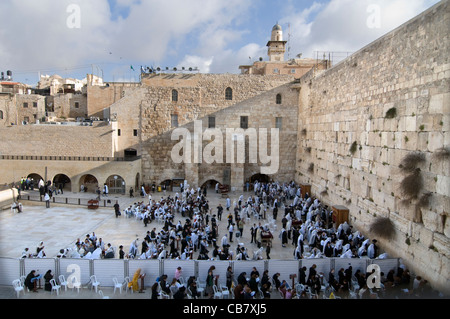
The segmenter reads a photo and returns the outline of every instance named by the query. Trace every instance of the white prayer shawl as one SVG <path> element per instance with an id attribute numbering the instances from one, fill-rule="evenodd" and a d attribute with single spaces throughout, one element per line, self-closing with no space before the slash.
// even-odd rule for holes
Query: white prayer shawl
<path id="1" fill-rule="evenodd" d="M 341 258 L 352 258 L 352 253 L 350 249 L 349 249 L 343 253 L 340 257 Z"/>
<path id="2" fill-rule="evenodd" d="M 367 254 L 370 259 L 374 259 L 375 257 L 374 245 L 372 242 L 371 246 L 370 244 L 367 250 Z"/>
<path id="3" fill-rule="evenodd" d="M 366 252 L 366 249 L 364 245 L 362 246 L 358 249 L 358 255 L 359 257 L 363 256 L 364 252 Z"/>

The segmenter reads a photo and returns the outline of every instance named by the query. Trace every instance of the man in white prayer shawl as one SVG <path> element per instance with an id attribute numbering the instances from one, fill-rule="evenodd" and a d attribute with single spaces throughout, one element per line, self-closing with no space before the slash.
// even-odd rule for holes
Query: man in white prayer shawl
<path id="1" fill-rule="evenodd" d="M 130 258 L 133 258 L 137 256 L 138 254 L 138 245 L 137 243 L 138 239 L 136 239 L 130 244 L 129 255 L 133 257 Z"/>
<path id="2" fill-rule="evenodd" d="M 221 240 L 221 246 L 224 247 L 228 245 L 229 244 L 228 241 L 228 235 L 225 233 Z"/>
<path id="3" fill-rule="evenodd" d="M 368 248 L 367 250 L 367 254 L 370 259 L 374 259 L 376 257 L 375 254 L 375 250 L 374 243 L 371 243 Z"/>
<path id="4" fill-rule="evenodd" d="M 351 250 L 349 249 L 348 249 L 339 257 L 342 258 L 352 258 L 353 255 Z"/>
<path id="5" fill-rule="evenodd" d="M 166 250 L 163 249 L 158 256 L 158 258 L 156 259 L 161 260 L 166 258 Z"/>

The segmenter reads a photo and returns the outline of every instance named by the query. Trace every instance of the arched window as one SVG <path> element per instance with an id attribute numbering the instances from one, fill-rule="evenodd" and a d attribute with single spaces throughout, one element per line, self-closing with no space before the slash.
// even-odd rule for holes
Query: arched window
<path id="1" fill-rule="evenodd" d="M 227 87 L 225 91 L 225 99 L 228 100 L 232 100 L 232 89 L 229 87 Z"/>
<path id="2" fill-rule="evenodd" d="M 276 104 L 281 104 L 282 102 L 282 98 L 281 94 L 277 94 L 276 97 Z"/>
<path id="3" fill-rule="evenodd" d="M 178 91 L 174 89 L 172 91 L 172 100 L 173 102 L 177 102 L 178 100 Z"/>

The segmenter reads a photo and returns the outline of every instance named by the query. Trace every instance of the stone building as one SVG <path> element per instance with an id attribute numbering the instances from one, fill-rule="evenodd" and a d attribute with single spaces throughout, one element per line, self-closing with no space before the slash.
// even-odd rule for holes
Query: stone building
<path id="1" fill-rule="evenodd" d="M 167 184 L 176 188 L 185 179 L 190 186 L 198 187 L 218 182 L 229 186 L 238 193 L 246 181 L 261 180 L 294 181 L 310 185 L 312 194 L 328 205 L 345 205 L 349 210 L 349 222 L 369 237 L 374 237 L 370 227 L 381 218 L 389 220 L 392 226 L 389 237 L 377 236 L 381 248 L 393 256 L 398 256 L 410 270 L 427 278 L 434 287 L 449 294 L 450 208 L 450 66 L 449 55 L 450 8 L 448 0 L 439 3 L 335 65 L 312 63 L 299 73 L 288 71 L 294 61 L 282 61 L 283 43 L 281 29 L 275 26 L 268 47 L 269 59 L 241 69 L 243 74 L 142 74 L 141 83 L 109 83 L 101 86 L 85 84 L 87 116 L 97 116 L 103 119 L 86 126 L 61 124 L 51 125 L 0 126 L 0 183 L 10 183 L 30 174 L 52 180 L 68 180 L 71 191 L 78 191 L 81 184 L 89 184 L 89 190 L 107 182 L 117 193 L 144 184 Z M 0 94 L 0 110 L 4 112 L 0 123 L 10 122 L 19 96 Z M 268 156 L 277 144 L 271 140 L 272 132 L 278 132 L 279 159 L 276 172 L 264 174 L 262 168 L 271 166 Z M 265 143 L 238 133 L 240 128 L 259 133 L 266 129 Z M 227 129 L 234 129 L 230 144 L 226 144 Z M 282 66 L 287 72 L 273 72 L 274 65 Z M 192 145 L 190 157 L 183 157 L 188 146 Z M 269 152 L 260 154 L 260 145 L 266 145 Z M 234 157 L 227 158 L 231 144 Z M 215 130 L 215 136 L 209 135 L 207 129 Z M 245 147 L 238 151 L 238 142 Z M 185 137 L 187 144 L 179 144 Z M 242 154 L 244 161 L 237 161 Z"/>

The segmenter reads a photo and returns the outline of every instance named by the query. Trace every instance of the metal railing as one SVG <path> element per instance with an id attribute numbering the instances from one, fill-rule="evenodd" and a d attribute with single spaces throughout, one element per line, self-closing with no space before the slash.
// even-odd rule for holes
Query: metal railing
<path id="1" fill-rule="evenodd" d="M 0 155 L 0 160 L 33 160 L 56 161 L 106 161 L 110 162 L 114 161 L 118 162 L 127 161 L 125 162 L 131 161 L 135 161 L 141 159 L 141 156 L 114 157 L 85 156 L 50 156 L 28 155 Z"/>
<path id="2" fill-rule="evenodd" d="M 169 283 L 173 277 L 178 266 L 182 267 L 182 277 L 194 276 L 204 281 L 211 266 L 215 266 L 214 274 L 219 284 L 224 285 L 226 280 L 226 269 L 231 266 L 236 280 L 240 273 L 245 271 L 249 277 L 252 268 L 256 267 L 261 274 L 267 269 L 271 278 L 276 273 L 280 274 L 279 281 L 286 280 L 289 284 L 294 281 L 298 283 L 299 272 L 302 267 L 306 267 L 307 276 L 311 267 L 315 263 L 317 272 L 325 284 L 328 280 L 328 275 L 331 269 L 335 269 L 336 273 L 342 268 L 346 269 L 351 265 L 354 274 L 358 270 L 365 274 L 369 265 L 377 264 L 382 272 L 387 273 L 392 269 L 397 270 L 399 263 L 399 258 L 382 259 L 354 258 L 326 258 L 291 260 L 252 260 L 248 261 L 232 260 L 214 260 L 140 259 L 120 259 L 114 258 L 110 259 L 62 258 L 14 258 L 0 257 L 0 285 L 11 285 L 12 281 L 26 275 L 33 270 L 43 274 L 50 269 L 57 279 L 59 275 L 64 275 L 66 279 L 70 276 L 77 275 L 78 279 L 84 286 L 88 284 L 91 275 L 95 275 L 102 286 L 107 287 L 113 286 L 113 277 L 122 282 L 126 276 L 131 278 L 137 269 L 146 274 L 145 287 L 153 285 L 157 278 L 164 274 L 168 276 Z"/>

